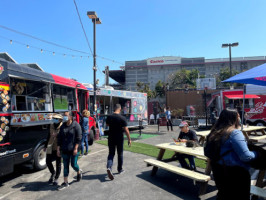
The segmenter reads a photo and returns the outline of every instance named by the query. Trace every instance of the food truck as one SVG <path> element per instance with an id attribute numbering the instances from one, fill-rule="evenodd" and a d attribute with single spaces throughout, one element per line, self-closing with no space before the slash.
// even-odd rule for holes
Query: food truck
<path id="1" fill-rule="evenodd" d="M 262 94 L 261 93 L 255 94 L 252 91 L 248 86 L 247 88 L 247 92 L 245 95 L 245 101 L 244 110 L 246 114 L 245 116 L 246 120 L 246 124 L 247 123 L 251 125 L 264 126 L 266 125 L 266 93 Z M 207 106 L 212 107 L 217 109 L 218 113 L 220 113 L 223 109 L 227 108 L 231 108 L 235 109 L 240 108 L 242 111 L 243 101 L 243 90 L 240 90 L 237 89 L 233 90 L 222 90 L 212 94 L 212 98 L 211 99 L 207 104 Z"/>
<path id="2" fill-rule="evenodd" d="M 75 120 L 79 121 L 79 117 L 76 112 L 88 109 L 88 104 L 89 94 L 87 88 L 80 83 L 74 80 L 47 73 L 37 69 L 34 69 L 24 65 L 20 65 L 0 58 L 0 145 L 0 176 L 12 173 L 15 165 L 27 162 L 32 163 L 35 169 L 39 170 L 46 168 L 46 153 L 43 151 L 45 142 L 47 138 L 50 124 L 52 123 L 52 113 L 62 113 L 68 111 L 72 111 Z"/>
<path id="3" fill-rule="evenodd" d="M 115 104 L 120 104 L 122 108 L 121 114 L 126 117 L 127 123 L 129 128 L 138 128 L 139 126 L 144 127 L 148 125 L 147 100 L 147 95 L 146 93 L 127 91 L 119 90 L 115 90 L 112 88 L 100 88 L 96 90 L 96 95 L 97 113 L 98 121 L 105 131 L 109 128 L 105 124 L 106 116 L 113 113 Z M 93 93 L 89 87 L 90 93 L 90 101 L 89 103 L 93 109 Z"/>

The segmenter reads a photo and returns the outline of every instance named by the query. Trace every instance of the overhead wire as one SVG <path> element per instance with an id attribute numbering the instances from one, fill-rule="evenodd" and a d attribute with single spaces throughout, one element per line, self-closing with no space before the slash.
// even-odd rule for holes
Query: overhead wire
<path id="1" fill-rule="evenodd" d="M 55 44 L 57 43 L 47 41 L 31 35 L 29 34 L 23 33 L 19 31 L 17 31 L 15 30 L 2 25 L 0 25 L 0 29 L 1 28 L 8 30 L 12 32 L 14 32 L 18 34 L 26 36 L 36 40 L 38 40 L 45 43 L 56 46 L 58 47 L 67 49 L 73 51 L 85 54 L 89 54 L 90 53 L 74 49 L 64 46 L 63 46 L 59 44 Z"/>
<path id="2" fill-rule="evenodd" d="M 80 55 L 72 54 L 64 53 L 56 51 L 46 49 L 32 45 L 21 42 L 16 40 L 10 39 L 6 37 L 0 35 L 0 38 L 6 39 L 6 40 L 10 41 L 11 44 L 16 43 L 20 45 L 25 46 L 28 48 L 30 48 L 37 49 L 41 51 L 41 53 L 46 52 L 52 53 L 54 55 L 56 54 L 57 56 L 57 54 L 65 56 L 78 57 L 84 58 L 87 57 L 89 58 L 89 56 Z"/>
<path id="3" fill-rule="evenodd" d="M 88 45 L 90 49 L 92 55 L 93 55 L 92 50 L 90 46 L 90 43 L 89 43 L 87 35 L 82 22 L 79 12 L 77 5 L 75 0 L 73 0 L 73 1 L 75 5 L 76 11 L 78 15 L 81 26 L 83 30 L 84 35 L 86 39 Z M 97 64 L 96 67 L 98 70 L 99 71 L 104 74 L 103 72 Z"/>

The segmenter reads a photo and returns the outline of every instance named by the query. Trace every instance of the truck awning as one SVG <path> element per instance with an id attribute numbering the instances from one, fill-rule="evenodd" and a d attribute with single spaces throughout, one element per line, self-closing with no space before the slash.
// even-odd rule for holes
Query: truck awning
<path id="1" fill-rule="evenodd" d="M 243 95 L 225 95 L 226 98 L 231 99 L 243 99 Z M 246 94 L 245 97 L 245 99 L 256 99 L 260 98 L 260 97 L 256 95 Z"/>

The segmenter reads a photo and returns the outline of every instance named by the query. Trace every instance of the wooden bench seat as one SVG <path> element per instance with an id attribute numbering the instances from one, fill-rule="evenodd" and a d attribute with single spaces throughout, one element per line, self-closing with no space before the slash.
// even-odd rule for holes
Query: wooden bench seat
<path id="1" fill-rule="evenodd" d="M 266 139 L 266 135 L 261 135 L 263 136 L 256 136 L 252 137 L 254 136 L 249 136 L 249 140 L 256 142 L 258 142 L 260 140 Z"/>
<path id="2" fill-rule="evenodd" d="M 253 196 L 254 195 L 261 197 L 266 198 L 266 190 L 262 188 L 252 185 L 251 184 L 250 192 Z"/>
<path id="3" fill-rule="evenodd" d="M 167 170 L 172 172 L 183 176 L 197 181 L 200 182 L 208 182 L 211 178 L 210 176 L 196 172 L 186 169 L 176 166 L 163 162 L 158 160 L 152 159 L 147 159 L 143 161 L 145 162 L 149 165 L 150 165 Z"/>

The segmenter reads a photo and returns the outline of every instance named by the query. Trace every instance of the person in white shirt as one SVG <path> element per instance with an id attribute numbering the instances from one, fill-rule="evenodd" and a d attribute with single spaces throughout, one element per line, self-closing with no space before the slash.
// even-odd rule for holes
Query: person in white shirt
<path id="1" fill-rule="evenodd" d="M 150 123 L 154 124 L 154 120 L 155 120 L 153 112 L 150 116 L 150 120 L 149 124 L 152 124 Z"/>

